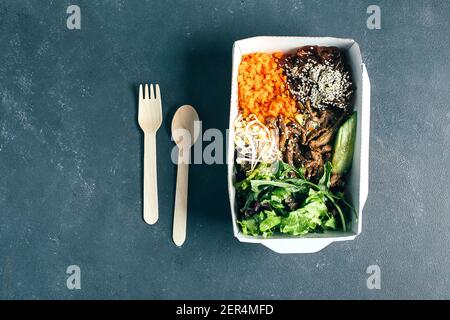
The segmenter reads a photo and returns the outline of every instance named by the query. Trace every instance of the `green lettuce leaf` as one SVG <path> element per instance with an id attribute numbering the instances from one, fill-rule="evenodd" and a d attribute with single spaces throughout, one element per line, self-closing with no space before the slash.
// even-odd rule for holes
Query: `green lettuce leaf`
<path id="1" fill-rule="evenodd" d="M 252 236 L 262 235 L 266 237 L 273 234 L 274 230 L 280 223 L 282 218 L 273 211 L 263 211 L 249 218 L 238 221 L 242 228 L 242 232 L 246 235 L 254 235 Z"/>
<path id="2" fill-rule="evenodd" d="M 328 210 L 323 198 L 318 193 L 311 189 L 309 197 L 305 200 L 304 205 L 300 209 L 290 212 L 287 217 L 283 218 L 280 225 L 280 232 L 295 235 L 300 235 L 305 234 L 316 229 L 317 227 L 322 226 L 322 217 L 328 217 Z"/>
<path id="3" fill-rule="evenodd" d="M 281 220 L 281 217 L 276 215 L 277 214 L 273 211 L 264 211 L 265 215 L 266 215 L 265 219 L 260 222 L 259 227 L 260 231 L 264 233 L 264 232 L 268 232 L 272 231 L 273 228 L 280 224 Z"/>
<path id="4" fill-rule="evenodd" d="M 336 225 L 336 221 L 334 217 L 332 217 L 328 219 L 324 224 L 324 228 L 329 229 L 335 230 L 337 226 Z"/>
<path id="5" fill-rule="evenodd" d="M 244 220 L 240 220 L 237 222 L 241 225 L 242 231 L 245 235 L 250 235 L 255 236 L 259 235 L 259 224 L 257 220 L 258 219 L 255 219 L 256 216 Z"/>

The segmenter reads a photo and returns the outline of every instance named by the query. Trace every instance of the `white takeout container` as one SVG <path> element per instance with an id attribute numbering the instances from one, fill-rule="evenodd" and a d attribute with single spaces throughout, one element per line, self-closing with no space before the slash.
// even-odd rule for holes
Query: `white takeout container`
<path id="1" fill-rule="evenodd" d="M 362 231 L 362 210 L 367 199 L 368 191 L 369 132 L 370 120 L 370 83 L 365 66 L 363 62 L 359 46 L 354 40 L 328 37 L 283 37 L 261 36 L 236 41 L 233 46 L 232 55 L 232 78 L 227 161 L 228 171 L 228 186 L 234 235 L 240 242 L 259 243 L 278 253 L 311 253 L 319 251 L 331 243 L 337 241 L 354 240 Z M 342 50 L 345 54 L 347 62 L 351 70 L 352 81 L 355 87 L 354 108 L 357 113 L 357 132 L 352 166 L 347 183 L 347 193 L 358 215 L 357 220 L 353 214 L 351 226 L 346 232 L 338 231 L 331 231 L 319 234 L 308 234 L 304 236 L 275 235 L 268 238 L 249 236 L 245 235 L 241 232 L 237 222 L 238 216 L 238 210 L 235 196 L 236 192 L 234 185 L 235 181 L 235 167 L 234 128 L 233 123 L 238 114 L 238 69 L 242 55 L 257 52 L 266 52 L 271 53 L 280 51 L 286 53 L 293 53 L 297 48 L 306 45 L 335 46 Z"/>

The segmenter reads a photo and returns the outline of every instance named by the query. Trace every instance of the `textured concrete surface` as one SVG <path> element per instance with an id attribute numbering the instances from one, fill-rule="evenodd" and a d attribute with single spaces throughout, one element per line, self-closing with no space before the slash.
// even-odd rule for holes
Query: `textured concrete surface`
<path id="1" fill-rule="evenodd" d="M 314 298 L 450 298 L 450 196 L 448 163 L 450 159 L 449 56 L 450 2 L 445 1 L 132 1 L 9 1 L 0 3 L 0 299 L 157 298 Z M 333 244 L 317 254 L 301 255 L 278 255 L 261 246 L 240 243 L 232 237 L 224 165 L 197 165 L 191 168 L 191 187 L 187 242 L 181 250 L 170 241 L 176 167 L 169 161 L 172 145 L 168 129 L 173 111 L 182 104 L 189 103 L 197 108 L 206 128 L 226 129 L 230 84 L 231 47 L 232 41 L 254 35 L 322 35 L 354 38 L 361 46 L 372 84 L 372 111 L 370 149 L 370 191 L 365 210 L 363 233 L 355 241 Z M 157 137 L 160 202 L 160 221 L 154 226 L 147 226 L 141 218 L 142 136 L 137 124 L 136 85 L 144 81 L 160 83 L 164 99 L 164 123 Z M 66 267 L 73 264 L 81 267 L 81 290 L 69 291 L 66 286 Z M 382 30 L 370 30 L 366 28 L 367 8 L 372 3 L 381 7 Z M 81 30 L 68 30 L 66 8 L 71 3 L 81 7 Z M 366 268 L 374 263 L 381 267 L 381 290 L 368 290 Z"/>

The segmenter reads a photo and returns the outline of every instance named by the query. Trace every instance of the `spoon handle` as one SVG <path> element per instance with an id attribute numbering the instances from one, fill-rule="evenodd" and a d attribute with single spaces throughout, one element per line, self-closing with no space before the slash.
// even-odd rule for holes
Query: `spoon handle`
<path id="1" fill-rule="evenodd" d="M 157 222 L 159 213 L 158 202 L 157 179 L 156 150 L 156 133 L 145 133 L 144 138 L 144 166 L 143 201 L 144 221 L 149 224 L 154 224 Z"/>
<path id="2" fill-rule="evenodd" d="M 184 159 L 189 159 L 189 156 L 185 157 L 181 154 L 185 151 L 183 149 L 179 149 L 178 164 L 177 173 L 176 192 L 174 212 L 173 229 L 173 241 L 177 246 L 181 246 L 184 242 L 186 238 L 187 210 L 188 182 L 188 176 L 189 168 L 188 161 Z M 189 149 L 185 152 L 189 153 Z"/>

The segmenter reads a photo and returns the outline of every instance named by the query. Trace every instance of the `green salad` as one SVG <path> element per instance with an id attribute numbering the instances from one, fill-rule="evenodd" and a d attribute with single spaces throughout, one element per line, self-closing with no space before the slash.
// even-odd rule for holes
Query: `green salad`
<path id="1" fill-rule="evenodd" d="M 325 166 L 323 175 L 317 184 L 308 181 L 303 174 L 304 170 L 292 167 L 281 161 L 269 164 L 261 163 L 243 180 L 236 184 L 238 202 L 242 204 L 241 211 L 242 218 L 238 221 L 244 234 L 255 236 L 261 235 L 265 237 L 269 236 L 276 232 L 297 236 L 306 234 L 310 232 L 319 232 L 325 230 L 336 230 L 339 226 L 344 232 L 348 226 L 346 217 L 351 206 L 344 198 L 343 193 L 332 193 L 329 188 L 332 166 L 329 161 Z"/>

